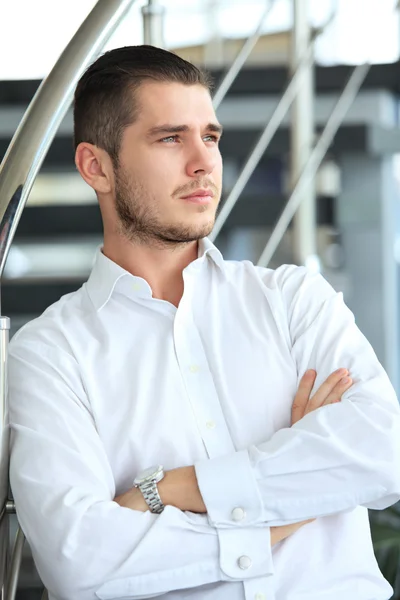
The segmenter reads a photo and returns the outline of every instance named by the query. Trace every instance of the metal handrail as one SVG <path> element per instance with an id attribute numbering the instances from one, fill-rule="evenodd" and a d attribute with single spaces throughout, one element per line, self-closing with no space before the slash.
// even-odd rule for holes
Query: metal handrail
<path id="1" fill-rule="evenodd" d="M 18 584 L 20 568 L 22 560 L 22 555 L 24 546 L 25 538 L 21 528 L 18 527 L 13 549 L 11 561 L 10 566 L 10 571 L 9 576 L 5 590 L 5 600 L 14 600 L 16 593 Z"/>
<path id="2" fill-rule="evenodd" d="M 71 103 L 75 87 L 84 70 L 102 49 L 135 0 L 99 0 L 67 46 L 50 73 L 39 87 L 13 138 L 0 168 L 0 280 L 2 276 L 7 256 L 20 218 L 36 176 L 57 130 Z"/>
<path id="3" fill-rule="evenodd" d="M 254 48 L 261 35 L 262 27 L 266 18 L 275 4 L 276 0 L 270 0 L 265 9 L 262 15 L 258 25 L 254 32 L 246 41 L 228 70 L 213 97 L 213 105 L 215 110 L 217 110 L 229 89 Z"/>
<path id="4" fill-rule="evenodd" d="M 296 70 L 288 84 L 269 121 L 248 157 L 241 173 L 221 209 L 210 237 L 213 242 L 219 233 L 236 203 L 273 137 L 281 124 L 295 97 L 302 82 L 302 72 L 304 68 L 312 60 L 313 54 L 312 43 L 299 63 Z"/>
<path id="5" fill-rule="evenodd" d="M 13 500 L 10 500 L 5 503 L 0 513 L 0 523 L 1 523 L 4 517 L 8 514 L 16 514 L 16 509 L 15 504 Z"/>
<path id="6" fill-rule="evenodd" d="M 280 217 L 258 261 L 258 266 L 267 267 L 270 261 L 293 217 L 301 202 L 303 190 L 309 181 L 315 176 L 320 165 L 344 117 L 354 100 L 370 68 L 371 64 L 368 62 L 359 65 L 355 67 L 332 112 L 323 131 L 320 136 L 306 164 Z"/>
<path id="7" fill-rule="evenodd" d="M 272 116 L 248 157 L 236 183 L 227 198 L 217 218 L 213 231 L 210 235 L 210 239 L 214 241 L 230 214 L 273 137 L 290 107 L 296 95 L 301 84 L 301 73 L 313 60 L 313 44 L 316 38 L 324 32 L 333 22 L 337 13 L 337 6 L 335 6 L 324 24 L 315 30 L 311 37 L 310 44 L 305 54 L 300 60 L 297 68 L 278 103 Z M 259 24 L 251 39 L 253 40 L 251 44 L 245 44 L 235 60 L 213 98 L 213 104 L 216 111 L 221 102 L 254 46 L 260 35 L 260 31 L 264 20 L 271 9 L 275 0 L 273 0 L 263 14 Z M 236 62 L 241 63 L 237 70 Z M 235 73 L 232 79 L 231 71 Z"/>
<path id="8" fill-rule="evenodd" d="M 246 41 L 231 65 L 220 84 L 213 97 L 213 105 L 215 110 L 217 110 L 246 61 L 250 55 L 261 35 L 262 27 L 266 19 L 277 0 L 270 0 L 265 9 L 260 19 L 258 26 L 254 32 Z M 326 30 L 331 24 L 335 18 L 337 11 L 337 7 L 334 7 L 331 12 L 325 23 L 315 30 L 312 41 Z"/>

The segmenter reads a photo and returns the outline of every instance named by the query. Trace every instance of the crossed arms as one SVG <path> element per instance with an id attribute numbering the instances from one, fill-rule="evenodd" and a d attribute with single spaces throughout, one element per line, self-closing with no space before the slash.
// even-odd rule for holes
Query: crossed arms
<path id="1" fill-rule="evenodd" d="M 270 544 L 265 543 L 269 536 L 274 544 L 274 528 L 295 524 L 352 509 L 359 505 L 380 509 L 398 500 L 400 492 L 400 422 L 398 403 L 388 379 L 369 346 L 355 326 L 350 312 L 330 290 L 322 300 L 318 314 L 313 313 L 303 300 L 303 311 L 296 316 L 296 307 L 288 311 L 293 341 L 293 354 L 300 374 L 312 367 L 317 371 L 316 390 L 335 367 L 347 366 L 354 382 L 340 400 L 302 414 L 301 402 L 295 401 L 293 426 L 280 430 L 262 443 L 216 458 L 201 461 L 187 471 L 174 470 L 167 474 L 162 491 L 166 508 L 160 516 L 131 505 L 121 506 L 127 499 L 116 498 L 115 478 L 93 417 L 75 391 L 80 384 L 80 371 L 68 350 L 38 339 L 37 332 L 24 334 L 23 343 L 10 346 L 10 363 L 11 481 L 19 520 L 26 534 L 43 582 L 56 600 L 88 600 L 130 597 L 137 599 L 221 581 L 235 582 L 254 577 L 269 577 L 273 572 Z M 243 572 L 230 557 L 242 555 L 244 546 L 255 559 L 250 572 Z M 246 522 L 239 525 L 231 520 L 231 510 L 241 506 L 246 507 Z M 324 291 L 310 289 L 309 295 Z"/>
<path id="2" fill-rule="evenodd" d="M 316 393 L 312 395 L 312 391 L 316 378 L 316 371 L 308 370 L 302 378 L 292 408 L 291 426 L 299 421 L 306 415 L 319 408 L 340 402 L 342 395 L 352 386 L 352 381 L 347 370 L 342 368 L 334 372 L 320 387 Z M 194 465 L 171 470 L 165 473 L 165 477 L 158 485 L 160 496 L 164 505 L 171 505 L 183 511 L 190 511 L 194 513 L 206 513 L 207 509 L 200 491 Z M 149 510 L 141 492 L 138 488 L 134 487 L 114 499 L 120 506 L 143 512 Z M 272 546 L 293 534 L 301 527 L 312 521 L 310 520 L 270 528 L 270 540 Z"/>

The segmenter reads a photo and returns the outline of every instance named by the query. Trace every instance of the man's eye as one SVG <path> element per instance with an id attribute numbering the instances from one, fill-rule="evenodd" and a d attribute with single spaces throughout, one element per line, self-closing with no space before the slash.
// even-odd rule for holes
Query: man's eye
<path id="1" fill-rule="evenodd" d="M 211 134 L 206 136 L 203 138 L 207 141 L 211 141 L 217 143 L 219 142 L 219 138 L 216 136 Z"/>
<path id="2" fill-rule="evenodd" d="M 178 137 L 177 135 L 174 135 L 170 136 L 163 138 L 159 141 L 164 142 L 165 142 L 169 143 L 177 141 Z"/>

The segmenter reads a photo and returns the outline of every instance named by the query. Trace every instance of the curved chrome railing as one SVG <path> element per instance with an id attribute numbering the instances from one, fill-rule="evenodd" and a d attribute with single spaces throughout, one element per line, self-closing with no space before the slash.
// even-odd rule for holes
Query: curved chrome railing
<path id="1" fill-rule="evenodd" d="M 76 84 L 86 68 L 100 52 L 117 26 L 133 4 L 135 0 L 99 0 L 60 57 L 51 72 L 39 87 L 13 138 L 0 167 L 0 281 L 3 274 L 5 264 L 14 235 L 34 181 L 57 130 L 71 103 Z M 1 523 L 0 587 L 3 591 L 2 597 L 11 600 L 15 597 L 23 546 L 23 534 L 19 529 L 14 547 L 9 576 L 7 581 L 6 565 L 8 537 L 7 519 L 8 475 L 8 437 L 5 425 L 7 412 L 6 397 L 6 359 L 8 342 L 9 322 L 8 317 L 0 317 L 0 407 L 1 413 L 0 428 L 0 507 Z"/>
<path id="2" fill-rule="evenodd" d="M 36 176 L 58 128 L 70 105 L 77 82 L 85 69 L 102 49 L 117 26 L 135 0 L 99 0 L 68 45 L 49 74 L 39 87 L 14 136 L 0 168 L 0 278 L 2 277 L 5 263 L 14 234 L 27 199 Z"/>

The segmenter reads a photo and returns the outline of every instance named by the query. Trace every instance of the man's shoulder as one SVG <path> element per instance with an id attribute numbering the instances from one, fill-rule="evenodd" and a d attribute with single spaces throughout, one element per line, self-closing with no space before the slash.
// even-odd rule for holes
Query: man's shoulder
<path id="1" fill-rule="evenodd" d="M 224 261 L 229 280 L 234 284 L 237 283 L 246 286 L 253 280 L 263 291 L 265 296 L 272 302 L 283 303 L 287 309 L 300 304 L 306 308 L 312 306 L 317 307 L 336 295 L 336 291 L 320 272 L 305 267 L 292 264 L 284 264 L 272 269 L 258 266 L 248 260 L 240 261 Z"/>
<path id="2" fill-rule="evenodd" d="M 39 316 L 31 320 L 21 327 L 13 336 L 10 342 L 9 351 L 11 354 L 16 353 L 20 349 L 27 346 L 33 345 L 37 347 L 41 344 L 44 346 L 60 348 L 62 350 L 68 348 L 68 340 L 69 334 L 75 330 L 77 325 L 92 309 L 84 285 L 77 290 L 63 296 L 58 300 L 52 304 Z"/>
<path id="3" fill-rule="evenodd" d="M 256 278 L 262 282 L 266 286 L 272 289 L 283 288 L 288 281 L 295 284 L 301 285 L 305 277 L 310 276 L 310 272 L 303 266 L 299 266 L 292 264 L 284 264 L 274 268 L 267 268 L 256 265 L 250 260 L 224 260 L 224 266 L 228 275 L 234 278 L 239 276 Z"/>

